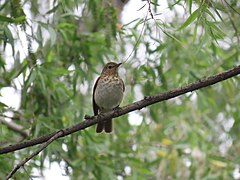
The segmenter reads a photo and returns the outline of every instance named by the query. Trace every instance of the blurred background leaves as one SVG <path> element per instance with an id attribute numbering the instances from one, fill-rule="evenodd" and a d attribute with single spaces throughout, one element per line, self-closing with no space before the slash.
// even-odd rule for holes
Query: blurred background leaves
<path id="1" fill-rule="evenodd" d="M 92 87 L 104 64 L 111 60 L 122 62 L 127 58 L 136 45 L 133 54 L 119 71 L 126 84 L 126 93 L 122 105 L 129 104 L 146 96 L 166 91 L 223 71 L 239 64 L 239 53 L 240 5 L 237 0 L 225 1 L 152 1 L 151 10 L 155 19 L 140 17 L 133 20 L 121 20 L 123 16 L 128 19 L 123 8 L 135 3 L 140 12 L 148 13 L 148 1 L 137 2 L 96 0 L 88 1 L 77 0 L 71 1 L 60 0 L 44 1 L 33 1 L 8 0 L 0 2 L 0 74 L 1 110 L 0 118 L 20 125 L 23 130 L 28 130 L 29 134 L 27 138 L 12 130 L 1 121 L 0 132 L 0 147 L 40 136 L 58 129 L 65 128 L 83 120 L 84 114 L 93 114 L 91 105 Z M 240 105 L 239 84 L 239 76 L 207 88 L 178 97 L 174 99 L 151 106 L 116 119 L 114 134 L 95 134 L 95 126 L 56 141 L 16 173 L 15 179 L 44 176 L 44 171 L 51 163 L 56 162 L 62 167 L 62 173 L 72 179 L 240 179 L 239 135 L 240 121 L 239 109 Z M 4 178 L 17 162 L 24 158 L 38 147 L 31 147 L 23 150 L 0 156 L 0 177 Z M 17 95 L 14 100 L 10 91 Z"/>

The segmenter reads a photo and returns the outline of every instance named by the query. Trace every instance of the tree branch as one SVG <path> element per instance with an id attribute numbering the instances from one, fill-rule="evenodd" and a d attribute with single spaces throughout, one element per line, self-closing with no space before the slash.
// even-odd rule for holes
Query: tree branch
<path id="1" fill-rule="evenodd" d="M 20 162 L 18 163 L 8 175 L 6 178 L 7 179 L 11 178 L 16 172 L 17 170 L 31 159 L 38 154 L 43 150 L 51 143 L 56 139 L 57 139 L 64 134 L 64 132 L 60 130 L 61 131 L 56 132 L 50 139 L 37 150 L 31 154 L 31 155 Z"/>
<path id="2" fill-rule="evenodd" d="M 135 110 L 139 110 L 147 106 L 163 101 L 176 97 L 180 95 L 200 89 L 209 86 L 240 74 L 240 66 L 238 66 L 231 69 L 216 75 L 210 76 L 211 77 L 201 79 L 198 81 L 182 87 L 163 93 L 153 96 L 148 96 L 141 100 L 128 105 L 116 110 L 110 111 L 97 116 L 90 117 L 86 117 L 85 116 L 86 120 L 70 127 L 60 130 L 64 133 L 57 137 L 63 137 L 76 132 L 82 130 L 99 122 L 101 122 L 107 119 L 114 118 L 128 113 Z M 12 145 L 6 147 L 0 148 L 0 154 L 3 154 L 11 152 L 31 146 L 32 146 L 43 143 L 47 141 L 59 131 L 56 131 L 51 133 L 31 140 L 19 143 Z"/>

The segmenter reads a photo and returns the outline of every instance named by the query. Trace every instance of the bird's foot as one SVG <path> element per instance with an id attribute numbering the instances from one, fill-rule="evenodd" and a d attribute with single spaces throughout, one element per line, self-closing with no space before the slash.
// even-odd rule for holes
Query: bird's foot
<path id="1" fill-rule="evenodd" d="M 114 112 L 118 114 L 119 114 L 122 109 L 122 108 L 118 106 L 114 108 L 113 107 Z"/>
<path id="2" fill-rule="evenodd" d="M 84 119 L 93 119 L 94 116 L 86 115 L 85 114 Z"/>

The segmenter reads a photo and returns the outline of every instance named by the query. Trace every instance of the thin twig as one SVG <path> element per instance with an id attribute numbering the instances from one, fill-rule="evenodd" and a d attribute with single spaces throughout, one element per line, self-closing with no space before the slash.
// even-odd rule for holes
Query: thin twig
<path id="1" fill-rule="evenodd" d="M 179 88 L 163 93 L 152 96 L 145 97 L 144 99 L 123 107 L 119 109 L 113 110 L 103 114 L 86 118 L 86 120 L 67 128 L 60 130 L 65 132 L 57 138 L 63 137 L 85 129 L 88 127 L 93 125 L 99 122 L 103 122 L 107 119 L 118 117 L 133 111 L 135 110 L 139 110 L 143 108 L 154 104 L 163 101 L 174 98 L 183 94 L 197 90 L 214 84 L 225 80 L 231 78 L 240 74 L 240 65 L 219 74 L 211 76 L 207 78 L 203 78 L 195 82 Z M 43 143 L 47 141 L 59 131 L 57 131 L 31 140 L 0 148 L 0 154 L 3 154 L 26 148 L 32 146 Z"/>
<path id="2" fill-rule="evenodd" d="M 56 132 L 49 140 L 38 149 L 34 152 L 28 157 L 26 158 L 15 166 L 11 172 L 10 172 L 6 178 L 6 180 L 12 177 L 21 166 L 25 166 L 23 165 L 25 164 L 31 159 L 38 154 L 43 150 L 51 143 L 55 140 L 59 138 L 60 136 L 64 135 L 64 133 L 61 129 L 60 131 Z"/>
<path id="3" fill-rule="evenodd" d="M 240 15 L 240 12 L 239 12 L 234 8 L 225 0 L 223 1 L 235 12 L 239 15 Z"/>
<path id="4" fill-rule="evenodd" d="M 123 61 L 123 63 L 124 63 L 129 60 L 129 59 L 136 50 L 136 49 L 139 44 L 141 38 L 143 34 L 146 24 L 146 23 L 148 20 L 148 14 L 150 14 L 152 20 L 153 19 L 156 21 L 154 18 L 151 8 L 151 0 L 147 0 L 148 8 L 148 10 L 143 22 L 143 26 L 141 30 L 140 34 L 137 40 L 136 41 L 136 42 L 132 50 L 126 59 L 126 60 Z M 140 10 L 145 7 L 146 4 L 139 9 Z"/>
<path id="5" fill-rule="evenodd" d="M 123 60 L 123 64 L 124 63 L 129 60 L 129 59 L 136 50 L 136 49 L 139 44 L 141 38 L 143 34 L 146 24 L 148 16 L 149 10 L 148 11 L 145 18 L 144 17 L 143 26 L 141 30 L 140 34 L 137 40 L 136 41 L 136 42 L 132 50 L 124 62 Z"/>
<path id="6" fill-rule="evenodd" d="M 153 20 L 154 18 L 151 8 L 151 0 L 147 0 L 148 4 L 148 10 L 150 15 Z"/>

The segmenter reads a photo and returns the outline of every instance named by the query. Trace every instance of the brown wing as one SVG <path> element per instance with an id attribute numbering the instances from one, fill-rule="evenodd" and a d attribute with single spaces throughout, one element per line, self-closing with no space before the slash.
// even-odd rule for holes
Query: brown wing
<path id="1" fill-rule="evenodd" d="M 99 76 L 95 83 L 93 90 L 92 103 L 94 114 L 95 115 L 97 115 L 99 110 L 99 108 L 96 103 L 94 97 L 95 92 L 97 85 L 98 82 L 100 77 Z"/>
<path id="2" fill-rule="evenodd" d="M 123 92 L 125 92 L 125 86 L 123 80 L 121 79 L 123 86 Z"/>
<path id="3" fill-rule="evenodd" d="M 94 115 L 97 115 L 99 112 L 99 108 L 95 101 L 94 96 L 98 81 L 99 81 L 100 77 L 99 77 L 95 83 L 93 90 L 92 104 L 94 113 Z M 104 123 L 103 122 L 99 122 L 97 125 L 96 131 L 97 133 L 101 133 L 103 131 L 104 127 Z"/>

